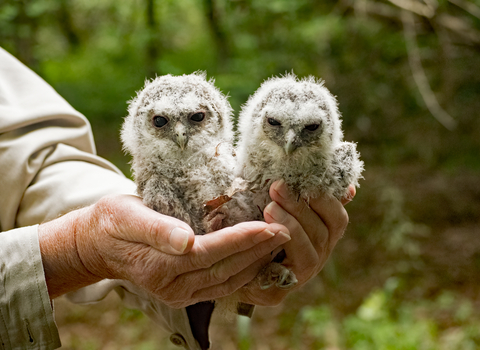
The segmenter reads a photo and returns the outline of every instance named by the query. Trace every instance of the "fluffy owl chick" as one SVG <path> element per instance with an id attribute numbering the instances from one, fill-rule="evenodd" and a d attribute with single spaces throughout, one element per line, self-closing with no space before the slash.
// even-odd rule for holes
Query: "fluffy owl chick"
<path id="1" fill-rule="evenodd" d="M 122 128 L 121 137 L 124 147 L 132 156 L 132 169 L 138 192 L 147 206 L 161 213 L 175 217 L 189 224 L 196 234 L 204 234 L 226 226 L 225 212 L 213 212 L 205 220 L 204 203 L 218 196 L 222 195 L 233 179 L 234 158 L 231 150 L 232 135 L 231 116 L 232 110 L 226 98 L 213 84 L 213 80 L 207 81 L 204 73 L 198 72 L 189 75 L 177 76 L 165 75 L 146 82 L 145 86 L 129 104 L 128 113 Z"/>
<path id="2" fill-rule="evenodd" d="M 235 211 L 242 212 L 235 199 L 207 213 L 205 203 L 223 195 L 234 179 L 234 161 L 232 145 L 233 135 L 231 121 L 232 110 L 226 98 L 213 84 L 213 80 L 207 81 L 204 73 L 194 73 L 189 75 L 177 76 L 165 75 L 146 82 L 145 86 L 129 104 L 128 113 L 122 128 L 121 137 L 124 147 L 132 156 L 132 168 L 138 192 L 147 206 L 161 213 L 175 217 L 189 224 L 196 234 L 205 234 L 233 224 L 239 221 Z M 230 310 L 235 310 L 237 297 L 225 297 L 220 304 L 209 302 L 199 303 L 188 306 L 186 310 L 194 336 L 202 344 L 202 348 L 208 348 L 208 329 L 210 318 L 214 308 L 227 315 Z"/>
<path id="3" fill-rule="evenodd" d="M 299 80 L 293 73 L 282 77 L 275 77 L 265 81 L 261 86 L 249 99 L 242 109 L 239 119 L 239 141 L 237 151 L 238 164 L 236 170 L 236 175 L 246 180 L 252 192 L 251 196 L 252 206 L 259 208 L 256 219 L 261 219 L 264 208 L 271 200 L 269 193 L 270 186 L 275 180 L 283 179 L 292 192 L 307 200 L 324 193 L 340 198 L 348 195 L 348 186 L 352 184 L 357 186 L 363 167 L 354 143 L 343 142 L 340 117 L 335 98 L 324 85 L 323 81 L 310 77 Z M 288 288 L 296 283 L 294 273 L 278 263 L 271 263 L 261 275 L 272 277 L 261 282 L 265 288 L 274 283 L 280 287 Z"/>

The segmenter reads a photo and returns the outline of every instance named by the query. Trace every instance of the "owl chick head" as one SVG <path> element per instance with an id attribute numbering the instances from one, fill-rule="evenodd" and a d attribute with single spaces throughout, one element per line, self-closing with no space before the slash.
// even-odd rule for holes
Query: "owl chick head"
<path id="1" fill-rule="evenodd" d="M 133 157 L 139 156 L 143 158 L 159 156 L 163 158 L 188 156 L 203 150 L 212 143 L 232 139 L 231 115 L 232 110 L 227 98 L 215 87 L 213 80 L 207 81 L 205 72 L 196 72 L 192 74 L 179 76 L 165 75 L 146 82 L 145 87 L 129 102 L 128 114 L 122 127 L 121 136 L 124 147 Z"/>
<path id="2" fill-rule="evenodd" d="M 311 76 L 300 80 L 293 74 L 287 74 L 286 76 L 270 78 L 264 82 L 261 86 L 249 99 L 242 109 L 239 126 L 241 147 L 267 147 L 283 158 L 294 157 L 305 150 L 314 148 L 328 152 L 332 152 L 334 144 L 342 140 L 341 122 L 336 99 L 324 85 L 324 82 Z"/>

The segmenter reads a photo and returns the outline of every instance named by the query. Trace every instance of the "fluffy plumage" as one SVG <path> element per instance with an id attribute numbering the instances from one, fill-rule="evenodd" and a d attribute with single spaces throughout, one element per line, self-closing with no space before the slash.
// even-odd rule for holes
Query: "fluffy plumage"
<path id="1" fill-rule="evenodd" d="M 214 199 L 223 196 L 234 180 L 233 132 L 231 121 L 232 109 L 227 99 L 214 85 L 214 80 L 207 81 L 204 73 L 198 72 L 188 75 L 179 76 L 165 75 L 146 82 L 145 86 L 129 104 L 128 113 L 122 128 L 121 137 L 125 150 L 132 155 L 132 169 L 138 192 L 147 206 L 161 213 L 175 217 L 189 224 L 196 234 L 205 234 L 240 222 L 247 218 L 245 214 L 248 210 L 243 203 L 241 194 L 224 204 L 209 211 L 206 205 Z M 187 307 L 187 312 L 192 318 L 197 339 L 203 339 L 208 329 L 208 321 L 213 308 L 211 303 L 200 303 Z M 237 299 L 235 295 L 217 300 L 215 309 L 226 315 L 236 310 Z"/>
<path id="2" fill-rule="evenodd" d="M 239 120 L 239 142 L 237 152 L 238 161 L 237 175 L 248 181 L 253 188 L 262 188 L 267 190 L 259 192 L 256 203 L 263 209 L 270 200 L 264 201 L 269 185 L 279 179 L 284 179 L 287 185 L 296 193 L 305 198 L 315 197 L 323 192 L 341 198 L 348 194 L 348 184 L 357 185 L 363 169 L 363 163 L 360 159 L 354 143 L 344 142 L 340 116 L 335 98 L 324 85 L 324 82 L 311 76 L 301 80 L 291 73 L 283 77 L 274 77 L 264 82 L 243 107 Z"/>
<path id="3" fill-rule="evenodd" d="M 188 223 L 197 234 L 204 234 L 243 221 L 261 219 L 263 210 L 271 200 L 267 192 L 273 181 L 283 178 L 294 192 L 307 199 L 325 192 L 339 198 L 346 196 L 348 184 L 357 185 L 363 166 L 353 143 L 344 142 L 336 100 L 321 82 L 312 77 L 299 81 L 293 74 L 268 80 L 249 98 L 240 115 L 237 161 L 233 156 L 232 141 L 231 108 L 226 98 L 213 84 L 213 80 L 207 81 L 203 72 L 189 75 L 177 76 L 166 75 L 147 82 L 145 86 L 130 103 L 121 134 L 125 150 L 132 155 L 132 168 L 138 192 L 147 206 L 164 214 L 173 216 Z M 282 258 L 278 257 L 257 276 L 261 287 L 266 288 L 274 284 L 281 288 L 289 288 L 296 284 L 295 274 L 280 264 Z M 233 200 L 206 214 L 204 204 L 225 194 L 231 186 L 235 176 L 245 179 L 251 191 L 235 193 Z M 235 295 L 220 301 L 221 309 L 234 311 L 236 303 Z M 255 288 L 256 284 L 249 284 L 249 288 Z"/>
<path id="4" fill-rule="evenodd" d="M 213 84 L 213 80 L 207 81 L 204 73 L 194 73 L 189 75 L 178 76 L 166 75 L 147 82 L 145 86 L 130 103 L 121 134 L 124 147 L 132 156 L 132 168 L 138 192 L 147 206 L 164 214 L 173 216 L 189 224 L 196 234 L 204 234 L 229 224 L 222 221 L 227 219 L 219 210 L 205 220 L 204 203 L 224 193 L 233 180 L 234 159 L 231 146 L 233 135 L 231 121 L 232 110 L 226 98 Z"/>
<path id="5" fill-rule="evenodd" d="M 293 73 L 282 77 L 274 77 L 264 82 L 243 107 L 239 119 L 239 140 L 237 152 L 238 162 L 236 175 L 246 180 L 253 191 L 251 195 L 252 207 L 259 207 L 255 219 L 261 219 L 263 210 L 271 200 L 268 193 L 270 185 L 276 180 L 283 179 L 293 192 L 306 200 L 324 193 L 334 196 L 339 199 L 347 195 L 350 183 L 356 186 L 363 170 L 363 163 L 360 159 L 354 143 L 344 142 L 340 116 L 335 98 L 324 85 L 324 82 L 311 76 L 300 80 Z M 273 263 L 266 268 L 270 270 L 262 274 L 274 276 L 278 279 L 265 283 L 265 287 L 274 282 L 278 287 L 288 288 L 295 284 L 295 276 L 283 266 Z"/>

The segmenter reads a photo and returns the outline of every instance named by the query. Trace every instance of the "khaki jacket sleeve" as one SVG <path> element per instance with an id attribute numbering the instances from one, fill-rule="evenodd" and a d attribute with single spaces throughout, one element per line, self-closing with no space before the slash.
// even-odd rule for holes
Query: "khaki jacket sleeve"
<path id="1" fill-rule="evenodd" d="M 133 194 L 136 187 L 115 166 L 96 155 L 90 126 L 85 117 L 75 110 L 46 83 L 7 52 L 0 48 L 0 286 L 0 348 L 9 349 L 52 349 L 61 346 L 44 277 L 38 241 L 37 224 L 57 217 L 71 210 L 91 204 L 106 194 L 124 193 Z M 172 330 L 178 322 L 182 331 L 189 320 L 181 317 L 174 320 L 167 329 Z M 84 295 L 95 294 L 97 286 L 86 287 Z M 161 319 L 171 316 L 167 313 L 156 315 Z M 142 298 L 136 296 L 138 305 Z M 183 337 L 193 337 L 190 332 Z"/>

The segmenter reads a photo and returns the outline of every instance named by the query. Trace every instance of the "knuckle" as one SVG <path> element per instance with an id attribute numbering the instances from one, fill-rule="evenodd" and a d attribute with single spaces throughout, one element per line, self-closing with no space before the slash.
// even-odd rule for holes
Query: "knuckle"
<path id="1" fill-rule="evenodd" d="M 318 274 L 321 270 L 323 262 L 329 257 L 325 253 L 325 249 L 321 248 L 321 249 L 317 250 L 317 254 L 306 260 L 302 261 L 302 263 L 297 265 L 294 272 L 296 277 L 298 281 L 297 287 L 310 279 Z"/>
<path id="2" fill-rule="evenodd" d="M 291 221 L 287 227 L 290 231 L 291 232 L 300 232 L 300 233 L 304 231 L 304 227 L 296 220 L 291 220 Z"/>
<path id="3" fill-rule="evenodd" d="M 228 281 L 226 281 L 226 282 L 219 285 L 218 286 L 216 289 L 217 295 L 220 295 L 220 297 L 226 296 L 231 294 L 235 292 L 238 288 L 237 286 L 232 283 L 231 283 Z"/>
<path id="4" fill-rule="evenodd" d="M 307 212 L 311 211 L 311 209 L 308 204 L 304 200 L 300 200 L 297 204 L 298 211 L 299 215 L 303 215 Z"/>
<path id="5" fill-rule="evenodd" d="M 342 206 L 342 208 L 339 214 L 338 218 L 333 225 L 332 229 L 334 232 L 343 233 L 345 230 L 347 226 L 349 221 L 349 217 L 347 212 Z"/>
<path id="6" fill-rule="evenodd" d="M 205 255 L 200 255 L 202 256 L 196 256 L 192 259 L 191 264 L 191 270 L 204 269 L 208 269 L 212 267 L 213 263 L 210 259 L 206 258 Z"/>
<path id="7" fill-rule="evenodd" d="M 267 254 L 269 254 L 270 250 L 271 247 L 266 247 L 261 245 L 257 245 L 257 246 L 251 248 L 250 251 L 249 256 L 245 258 L 248 259 L 252 262 L 256 261 L 262 258 Z M 266 248 L 269 248 L 267 251 Z"/>
<path id="8" fill-rule="evenodd" d="M 146 221 L 144 222 L 145 228 L 144 234 L 147 239 L 148 242 L 152 242 L 156 246 L 161 246 L 163 242 L 162 241 L 163 237 L 158 233 L 160 233 L 164 231 L 164 229 L 161 222 L 155 221 L 151 220 L 153 221 Z"/>
<path id="9" fill-rule="evenodd" d="M 212 255 L 204 244 L 199 240 L 195 242 L 196 248 L 195 254 L 188 256 L 189 266 L 190 270 L 202 269 L 206 269 L 211 267 L 215 262 Z"/>
<path id="10" fill-rule="evenodd" d="M 154 294 L 159 297 L 160 300 L 168 306 L 176 308 L 180 307 L 188 301 L 190 301 L 191 297 L 189 297 L 189 291 L 185 288 L 181 289 L 176 287 L 176 283 L 174 282 L 169 285 L 162 288 L 156 290 Z"/>
<path id="11" fill-rule="evenodd" d="M 98 200 L 96 204 L 99 208 L 100 210 L 108 212 L 112 211 L 113 207 L 115 207 L 117 202 L 116 200 L 118 197 L 118 195 L 106 195 Z"/>
<path id="12" fill-rule="evenodd" d="M 341 220 L 343 221 L 345 227 L 346 227 L 349 221 L 349 216 L 345 208 L 342 207 L 341 214 L 342 212 L 341 216 Z"/>
<path id="13" fill-rule="evenodd" d="M 94 215 L 99 224 L 101 224 L 106 230 L 113 229 L 119 224 L 118 219 L 122 215 L 116 215 L 118 207 L 117 203 L 115 199 L 118 196 L 111 195 L 103 197 L 95 204 L 94 211 Z"/>
<path id="14" fill-rule="evenodd" d="M 208 275 L 208 279 L 210 283 L 215 284 L 220 284 L 228 280 L 229 276 L 228 272 L 224 265 L 220 262 L 212 266 Z"/>
<path id="15" fill-rule="evenodd" d="M 324 249 L 328 242 L 328 237 L 329 233 L 325 227 L 323 230 L 319 230 L 315 232 L 311 239 L 311 242 L 316 251 L 320 251 Z"/>

